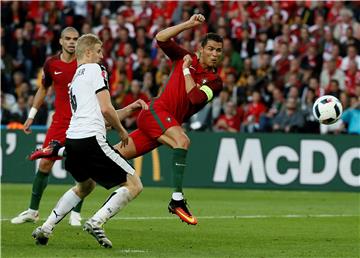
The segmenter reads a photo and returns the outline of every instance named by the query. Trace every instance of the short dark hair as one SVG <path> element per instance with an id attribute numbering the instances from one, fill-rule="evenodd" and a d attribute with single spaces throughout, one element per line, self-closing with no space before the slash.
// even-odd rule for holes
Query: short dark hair
<path id="1" fill-rule="evenodd" d="M 212 40 L 216 42 L 219 42 L 223 44 L 223 38 L 219 35 L 215 33 L 210 32 L 212 33 L 207 33 L 204 38 L 203 38 L 201 42 L 201 46 L 204 47 L 206 45 L 209 40 Z"/>
<path id="2" fill-rule="evenodd" d="M 331 79 L 330 82 L 336 84 L 338 87 L 339 85 L 339 81 L 335 79 Z"/>

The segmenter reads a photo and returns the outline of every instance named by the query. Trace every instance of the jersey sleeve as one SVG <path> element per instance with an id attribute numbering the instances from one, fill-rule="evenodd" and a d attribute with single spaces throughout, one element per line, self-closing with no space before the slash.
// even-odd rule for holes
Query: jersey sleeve
<path id="1" fill-rule="evenodd" d="M 188 96 L 192 104 L 196 105 L 199 104 L 209 102 L 216 96 L 219 94 L 223 87 L 223 85 L 222 81 L 218 76 L 217 78 L 211 81 L 210 81 L 203 85 L 199 87 L 194 87 L 188 94 Z"/>
<path id="2" fill-rule="evenodd" d="M 105 67 L 101 65 L 97 64 L 94 69 L 95 70 L 93 76 L 93 82 L 95 94 L 103 90 L 109 90 L 109 85 L 108 74 Z"/>
<path id="3" fill-rule="evenodd" d="M 175 41 L 171 39 L 163 42 L 161 41 L 157 41 L 158 46 L 164 51 L 164 52 L 172 61 L 182 59 L 185 55 L 190 54 L 191 56 L 191 53 L 184 49 L 174 42 Z"/>
<path id="4" fill-rule="evenodd" d="M 48 59 L 44 64 L 43 70 L 42 73 L 42 86 L 46 88 L 48 88 L 52 85 L 53 81 L 51 74 L 50 67 L 50 59 Z"/>

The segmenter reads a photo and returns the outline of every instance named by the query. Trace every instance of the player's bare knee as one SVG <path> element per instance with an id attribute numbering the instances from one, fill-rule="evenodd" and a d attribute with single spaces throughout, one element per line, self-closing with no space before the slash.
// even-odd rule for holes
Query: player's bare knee
<path id="1" fill-rule="evenodd" d="M 39 165 L 39 170 L 42 172 L 47 174 L 50 173 L 50 172 L 53 166 L 54 162 L 54 161 L 46 159 L 41 159 Z"/>
<path id="2" fill-rule="evenodd" d="M 126 186 L 131 194 L 133 198 L 134 198 L 139 195 L 142 191 L 143 190 L 143 186 L 141 181 L 139 177 L 136 175 L 132 176 L 130 177 L 132 177 L 131 179 L 127 181 Z"/>
<path id="3" fill-rule="evenodd" d="M 78 183 L 77 184 L 73 189 L 74 192 L 82 199 L 84 198 L 91 193 L 94 188 L 95 188 L 96 184 L 96 182 L 90 179 L 84 182 Z"/>
<path id="4" fill-rule="evenodd" d="M 183 135 L 179 136 L 176 140 L 177 146 L 176 146 L 177 148 L 188 149 L 190 146 L 191 142 L 189 138 L 185 135 Z"/>

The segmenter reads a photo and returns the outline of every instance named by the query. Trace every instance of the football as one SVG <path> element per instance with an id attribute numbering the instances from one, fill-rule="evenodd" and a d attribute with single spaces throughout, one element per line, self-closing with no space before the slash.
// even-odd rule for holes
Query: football
<path id="1" fill-rule="evenodd" d="M 341 116 L 342 112 L 342 105 L 340 101 L 335 97 L 330 95 L 324 95 L 316 100 L 313 106 L 313 113 L 316 119 L 322 124 L 328 125 L 331 124 L 335 123 Z"/>

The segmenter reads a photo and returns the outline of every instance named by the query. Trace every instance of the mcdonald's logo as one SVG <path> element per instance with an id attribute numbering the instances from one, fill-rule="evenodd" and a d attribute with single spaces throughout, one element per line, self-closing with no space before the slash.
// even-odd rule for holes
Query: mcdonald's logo
<path id="1" fill-rule="evenodd" d="M 151 152 L 152 160 L 152 161 L 153 181 L 157 181 L 156 182 L 161 180 L 160 161 L 158 149 L 156 148 Z M 140 177 L 142 173 L 143 156 L 141 156 L 134 159 L 134 167 L 137 174 Z"/>

